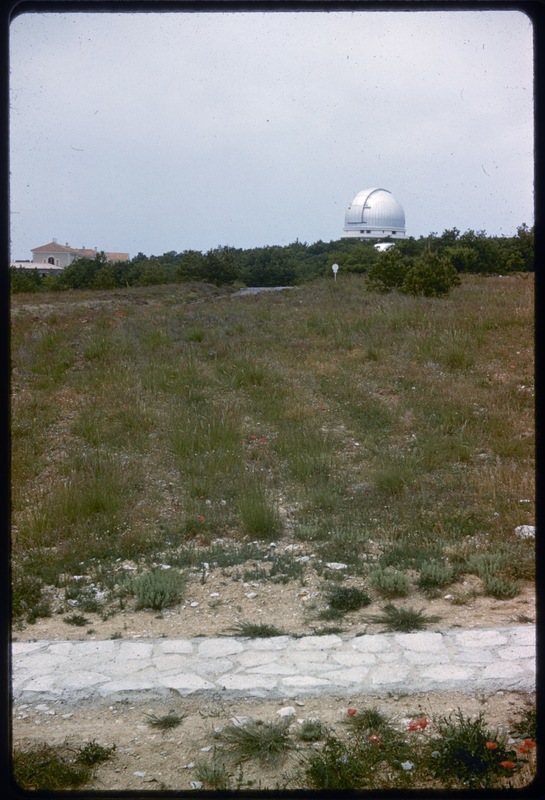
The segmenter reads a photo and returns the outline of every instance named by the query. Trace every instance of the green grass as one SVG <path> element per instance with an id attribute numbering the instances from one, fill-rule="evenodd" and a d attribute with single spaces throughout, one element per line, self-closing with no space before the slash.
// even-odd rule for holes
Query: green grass
<path id="1" fill-rule="evenodd" d="M 283 631 L 274 625 L 263 623 L 240 622 L 230 628 L 229 632 L 237 636 L 252 638 L 265 638 L 276 637 L 286 635 Z"/>
<path id="2" fill-rule="evenodd" d="M 171 710 L 165 714 L 160 716 L 154 715 L 148 715 L 148 724 L 152 727 L 164 732 L 179 727 L 186 716 L 186 714 L 181 714 L 173 710 Z"/>
<path id="3" fill-rule="evenodd" d="M 230 724 L 224 727 L 219 737 L 236 764 L 255 759 L 263 764 L 273 765 L 279 762 L 293 746 L 289 733 L 289 724 L 284 721 L 277 723 L 250 720 L 247 724 L 241 725 Z"/>
<path id="4" fill-rule="evenodd" d="M 56 792 L 79 788 L 86 784 L 92 776 L 92 768 L 110 758 L 115 748 L 103 747 L 94 741 L 73 749 L 66 745 L 60 746 L 53 746 L 46 744 L 39 744 L 23 748 L 16 748 L 13 755 L 13 776 L 18 787 L 23 790 L 33 792 L 37 791 Z"/>
<path id="5" fill-rule="evenodd" d="M 109 588 L 111 565 L 121 558 L 151 564 L 158 553 L 171 552 L 173 568 L 194 557 L 195 547 L 213 548 L 217 537 L 234 543 L 221 554 L 201 558 L 222 565 L 254 540 L 266 543 L 290 533 L 312 546 L 324 575 L 327 561 L 347 563 L 350 575 L 367 576 L 373 547 L 383 576 L 370 585 L 385 598 L 402 596 L 408 582 L 398 576 L 410 569 L 426 576 L 426 562 L 463 561 L 477 555 L 471 537 L 486 537 L 489 553 L 501 553 L 502 567 L 496 577 L 518 583 L 535 579 L 533 542 L 520 542 L 512 533 L 519 524 L 534 524 L 533 281 L 529 279 L 468 276 L 446 299 L 368 294 L 363 276 L 346 276 L 334 287 L 325 279 L 306 284 L 295 292 L 188 305 L 194 288 L 184 285 L 116 290 L 114 307 L 107 292 L 33 295 L 30 308 L 24 295 L 14 295 L 11 338 L 12 380 L 12 559 L 45 589 L 67 573 L 100 576 L 98 588 Z M 23 616 L 41 601 L 19 582 L 16 613 Z M 466 569 L 486 580 L 487 566 L 474 560 Z M 423 579 L 441 586 L 439 574 Z M 285 564 L 272 578 L 290 574 Z"/>
<path id="6" fill-rule="evenodd" d="M 382 624 L 387 632 L 410 632 L 424 630 L 429 624 L 440 620 L 440 617 L 434 615 L 426 616 L 422 610 L 417 610 L 411 607 L 404 608 L 396 606 L 390 603 L 384 606 L 383 610 L 380 614 L 368 617 L 368 621 Z"/>

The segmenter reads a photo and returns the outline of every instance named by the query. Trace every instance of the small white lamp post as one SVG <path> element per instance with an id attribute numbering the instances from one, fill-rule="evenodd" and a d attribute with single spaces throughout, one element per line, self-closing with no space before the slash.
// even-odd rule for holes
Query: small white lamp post
<path id="1" fill-rule="evenodd" d="M 336 263 L 332 265 L 332 270 L 333 270 L 335 282 L 336 280 L 337 274 L 339 267 Z"/>

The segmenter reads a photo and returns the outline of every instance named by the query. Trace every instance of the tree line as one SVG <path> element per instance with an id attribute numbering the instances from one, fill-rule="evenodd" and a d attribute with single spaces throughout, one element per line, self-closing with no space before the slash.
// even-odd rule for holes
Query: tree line
<path id="1" fill-rule="evenodd" d="M 103 252 L 97 252 L 94 258 L 77 258 L 58 275 L 39 276 L 37 269 L 10 268 L 11 292 L 62 291 L 72 289 L 106 289 L 197 281 L 221 285 L 248 286 L 285 286 L 298 285 L 321 277 L 330 276 L 333 263 L 339 264 L 339 273 L 377 274 L 383 258 L 395 250 L 397 262 L 406 273 L 412 264 L 419 263 L 433 255 L 431 262 L 451 267 L 456 273 L 471 273 L 487 275 L 534 271 L 534 229 L 522 224 L 513 237 L 490 237 L 483 231 L 462 233 L 455 228 L 416 239 L 412 237 L 394 242 L 396 247 L 380 254 L 369 240 L 345 239 L 311 244 L 296 242 L 283 246 L 269 246 L 246 249 L 222 246 L 203 253 L 196 250 L 170 251 L 159 256 L 140 253 L 128 261 L 108 262 Z"/>

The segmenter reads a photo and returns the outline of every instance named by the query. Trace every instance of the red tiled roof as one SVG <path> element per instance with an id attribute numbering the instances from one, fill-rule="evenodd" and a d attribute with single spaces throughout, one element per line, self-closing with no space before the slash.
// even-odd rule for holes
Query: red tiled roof
<path id="1" fill-rule="evenodd" d="M 80 248 L 74 248 L 67 245 L 62 245 L 56 242 L 51 242 L 51 243 L 31 249 L 31 253 L 41 253 L 45 252 L 50 253 L 66 252 L 76 254 L 80 257 L 85 258 L 94 258 L 97 253 L 96 249 Z M 129 253 L 113 252 L 105 252 L 105 255 L 108 261 L 122 261 L 129 260 Z"/>

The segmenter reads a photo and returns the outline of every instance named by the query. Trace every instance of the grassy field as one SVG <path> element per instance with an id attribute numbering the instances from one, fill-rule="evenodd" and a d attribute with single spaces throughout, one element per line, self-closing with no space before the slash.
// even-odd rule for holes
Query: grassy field
<path id="1" fill-rule="evenodd" d="M 385 598 L 410 594 L 409 570 L 418 575 L 418 587 L 433 592 L 466 572 L 482 577 L 486 592 L 498 598 L 515 596 L 520 582 L 534 578 L 534 542 L 516 537 L 515 527 L 534 523 L 533 275 L 525 274 L 504 277 L 466 277 L 446 300 L 369 293 L 361 276 L 316 282 L 278 293 L 215 298 L 207 286 L 186 285 L 12 297 L 12 549 L 14 613 L 39 613 L 43 586 L 68 586 L 74 575 L 89 575 L 103 595 L 114 594 L 112 564 L 130 558 L 144 568 L 158 560 L 176 566 L 199 563 L 218 537 L 228 538 L 239 551 L 253 541 L 292 540 L 311 542 L 323 560 L 344 562 Z M 380 556 L 370 564 L 365 556 L 371 545 Z"/>

